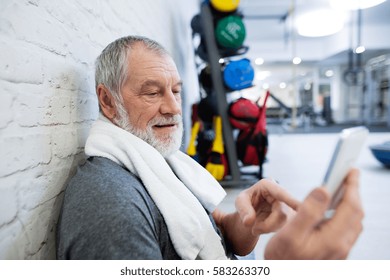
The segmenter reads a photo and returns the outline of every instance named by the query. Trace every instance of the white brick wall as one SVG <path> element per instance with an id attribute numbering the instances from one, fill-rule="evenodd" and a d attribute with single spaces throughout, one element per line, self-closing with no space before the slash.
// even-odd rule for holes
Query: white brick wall
<path id="1" fill-rule="evenodd" d="M 55 259 L 55 228 L 61 203 L 64 186 L 77 165 L 84 159 L 83 148 L 91 123 L 96 119 L 98 110 L 94 89 L 94 60 L 103 48 L 114 39 L 130 34 L 136 34 L 148 36 L 162 43 L 172 54 L 177 63 L 180 74 L 185 82 L 184 93 L 184 113 L 189 116 L 189 108 L 198 95 L 198 85 L 193 60 L 193 52 L 189 24 L 192 17 L 199 9 L 199 0 L 115 0 L 111 1 L 97 0 L 78 1 L 42 0 L 2 0 L 0 4 L 0 210 L 0 259 Z"/>

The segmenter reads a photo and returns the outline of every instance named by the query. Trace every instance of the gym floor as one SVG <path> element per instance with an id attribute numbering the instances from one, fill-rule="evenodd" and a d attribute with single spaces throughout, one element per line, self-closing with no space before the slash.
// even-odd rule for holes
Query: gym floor
<path id="1" fill-rule="evenodd" d="M 302 200 L 310 191 L 314 187 L 320 185 L 338 137 L 339 128 L 333 128 L 327 132 L 325 128 L 318 131 L 311 130 L 307 133 L 290 133 L 274 128 L 269 135 L 269 148 L 267 156 L 267 161 L 264 165 L 264 177 L 270 177 L 276 180 L 297 199 Z M 349 259 L 360 259 L 367 260 L 390 259 L 390 225 L 389 221 L 390 213 L 390 171 L 378 162 L 371 153 L 369 145 L 380 144 L 386 141 L 390 141 L 390 128 L 382 129 L 370 129 L 370 135 L 356 165 L 361 171 L 361 183 L 360 187 L 362 201 L 365 212 L 365 217 L 363 222 L 364 230 L 349 255 Z M 219 208 L 229 212 L 234 211 L 234 199 L 243 188 L 226 188 L 227 196 Z M 267 242 L 273 235 L 268 234 L 261 237 L 251 257 L 257 259 L 263 259 L 263 252 Z"/>

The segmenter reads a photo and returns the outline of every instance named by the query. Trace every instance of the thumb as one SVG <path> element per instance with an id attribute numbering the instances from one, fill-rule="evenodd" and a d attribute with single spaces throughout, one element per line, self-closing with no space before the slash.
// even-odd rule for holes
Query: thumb
<path id="1" fill-rule="evenodd" d="M 297 234 L 303 236 L 312 231 L 324 218 L 325 211 L 326 211 L 330 202 L 330 197 L 328 192 L 323 188 L 317 188 L 312 191 L 309 194 L 305 199 L 302 204 L 298 207 L 297 212 L 294 218 L 288 226 L 291 234 Z"/>

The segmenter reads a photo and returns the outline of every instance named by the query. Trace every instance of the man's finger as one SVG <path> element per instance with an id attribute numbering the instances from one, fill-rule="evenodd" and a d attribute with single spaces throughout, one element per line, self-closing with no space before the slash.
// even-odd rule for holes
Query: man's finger
<path id="1" fill-rule="evenodd" d="M 299 236 L 303 238 L 309 233 L 323 220 L 325 211 L 327 210 L 330 201 L 330 197 L 327 191 L 323 188 L 316 188 L 308 195 L 298 208 L 295 216 L 287 226 L 283 230 L 289 230 L 289 234 Z"/>
<path id="2" fill-rule="evenodd" d="M 268 179 L 265 179 L 261 181 L 264 188 L 267 192 L 266 194 L 264 191 L 263 194 L 264 194 L 266 199 L 266 196 L 268 192 L 271 198 L 279 201 L 284 203 L 294 210 L 296 210 L 300 204 L 298 200 L 294 198 L 285 190 L 282 187 L 272 180 Z"/>
<path id="3" fill-rule="evenodd" d="M 352 170 L 349 174 L 345 181 L 343 185 L 344 189 L 344 195 L 339 204 L 332 219 L 333 220 L 331 224 L 329 224 L 331 230 L 339 236 L 343 236 L 346 242 L 352 246 L 354 244 L 362 230 L 362 221 L 364 214 L 359 194 L 358 189 L 359 174 L 357 170 Z"/>
<path id="4" fill-rule="evenodd" d="M 252 230 L 252 234 L 255 235 L 272 232 L 277 230 L 278 229 L 285 223 L 287 219 L 289 214 L 288 212 L 290 208 L 283 203 L 275 202 L 272 206 L 272 210 L 268 217 L 264 220 L 259 221 L 257 219 Z"/>
<path id="5" fill-rule="evenodd" d="M 284 203 L 293 209 L 297 209 L 300 203 L 290 195 L 282 188 L 276 183 L 271 180 L 263 179 L 258 182 L 254 185 L 246 190 L 240 193 L 235 202 L 236 208 L 241 218 L 245 225 L 251 225 L 255 222 L 256 216 L 256 211 L 255 207 L 252 202 L 256 200 L 257 196 L 261 196 L 261 200 L 267 200 L 270 204 L 276 200 Z"/>
<path id="6" fill-rule="evenodd" d="M 255 210 L 252 204 L 252 200 L 253 192 L 250 192 L 244 191 L 240 193 L 236 199 L 235 203 L 236 209 L 243 223 L 248 226 L 253 224 L 255 220 L 255 216 L 256 216 Z"/>
<path id="7" fill-rule="evenodd" d="M 336 220 L 345 221 L 349 220 L 350 217 L 353 216 L 352 214 L 359 210 L 362 213 L 362 207 L 358 189 L 359 183 L 359 172 L 355 169 L 351 170 L 343 184 L 344 194 L 337 208 L 336 207 L 336 212 L 333 218 Z"/>

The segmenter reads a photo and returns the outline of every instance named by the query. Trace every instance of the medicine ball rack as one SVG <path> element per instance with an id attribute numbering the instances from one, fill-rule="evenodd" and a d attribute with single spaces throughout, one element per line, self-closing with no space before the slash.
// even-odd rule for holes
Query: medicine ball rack
<path id="1" fill-rule="evenodd" d="M 207 3 L 203 2 L 201 6 L 200 16 L 202 25 L 210 28 L 203 28 L 205 42 L 209 66 L 211 70 L 211 77 L 214 89 L 216 95 L 217 107 L 218 112 L 222 120 L 223 134 L 223 138 L 225 146 L 225 152 L 227 156 L 229 168 L 229 175 L 219 182 L 222 186 L 241 187 L 246 187 L 259 180 L 256 176 L 246 175 L 242 174 L 239 168 L 236 147 L 232 128 L 228 116 L 228 103 L 226 97 L 226 92 L 222 78 L 221 71 L 221 67 L 219 63 L 220 56 L 215 38 L 215 35 L 213 25 L 213 16 L 210 7 Z"/>

